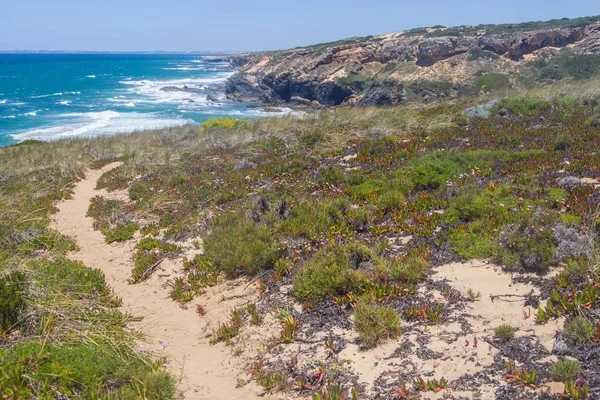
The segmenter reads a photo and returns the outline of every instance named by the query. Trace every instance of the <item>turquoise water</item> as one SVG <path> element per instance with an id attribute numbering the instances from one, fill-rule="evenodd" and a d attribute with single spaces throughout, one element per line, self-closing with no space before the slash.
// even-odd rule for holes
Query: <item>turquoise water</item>
<path id="1" fill-rule="evenodd" d="M 223 94 L 213 91 L 234 72 L 225 64 L 206 63 L 199 55 L 56 54 L 0 54 L 0 145 L 6 145 L 27 139 L 54 140 L 59 138 L 124 133 L 146 129 L 154 129 L 191 123 L 198 123 L 218 116 L 251 117 L 266 115 L 257 109 L 248 109 L 246 105 L 226 100 Z M 165 86 L 184 87 L 202 90 L 197 93 L 160 91 Z M 215 102 L 206 101 L 207 94 L 214 94 L 219 100 Z"/>

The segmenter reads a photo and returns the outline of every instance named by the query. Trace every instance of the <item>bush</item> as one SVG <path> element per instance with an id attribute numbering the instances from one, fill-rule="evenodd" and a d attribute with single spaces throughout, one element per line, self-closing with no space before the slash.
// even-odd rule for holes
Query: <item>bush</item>
<path id="1" fill-rule="evenodd" d="M 178 172 L 170 176 L 167 182 L 168 186 L 173 187 L 175 187 L 183 184 L 189 182 L 190 178 L 186 175 L 182 173 Z"/>
<path id="2" fill-rule="evenodd" d="M 301 299 L 307 299 L 318 300 L 328 296 L 344 295 L 350 292 L 358 291 L 362 287 L 365 282 L 365 278 L 358 272 L 353 270 L 349 267 L 349 252 L 347 248 L 343 246 L 335 244 L 331 244 L 322 249 L 296 274 L 293 285 L 295 295 Z"/>
<path id="3" fill-rule="evenodd" d="M 584 344 L 592 342 L 595 334 L 595 328 L 593 324 L 589 322 L 585 319 L 581 317 L 575 317 L 570 321 L 566 323 L 564 332 L 570 340 L 577 344 Z"/>
<path id="4" fill-rule="evenodd" d="M 141 398 L 156 400 L 175 399 L 175 381 L 167 372 L 152 369 L 149 360 L 136 356 L 126 356 L 128 349 L 115 347 L 115 343 L 103 343 L 96 340 L 88 343 L 65 344 L 61 346 L 44 343 L 20 343 L 9 349 L 0 349 L 0 388 L 9 390 L 15 394 L 14 398 L 30 399 L 34 398 L 53 399 L 57 398 L 57 392 L 67 396 L 93 399 L 106 398 L 122 398 L 126 399 Z"/>
<path id="5" fill-rule="evenodd" d="M 501 100 L 498 106 L 500 108 L 506 109 L 508 113 L 515 115 L 536 114 L 545 111 L 549 110 L 552 105 L 550 101 L 538 98 L 510 98 Z"/>
<path id="6" fill-rule="evenodd" d="M 507 75 L 499 73 L 489 73 L 480 76 L 476 78 L 475 84 L 476 88 L 487 91 L 488 92 L 497 90 L 509 86 L 509 79 Z"/>
<path id="7" fill-rule="evenodd" d="M 403 260 L 391 263 L 389 274 L 395 281 L 414 284 L 423 280 L 428 268 L 428 264 L 423 260 L 415 256 L 408 256 Z"/>
<path id="8" fill-rule="evenodd" d="M 563 361 L 558 361 L 552 365 L 551 370 L 552 375 L 558 378 L 564 382 L 574 380 L 577 376 L 581 370 L 579 362 L 575 360 L 561 360 Z"/>
<path id="9" fill-rule="evenodd" d="M 145 197 L 149 196 L 150 193 L 149 188 L 147 184 L 141 181 L 136 181 L 129 187 L 128 192 L 130 199 L 134 201 L 139 200 Z"/>
<path id="10" fill-rule="evenodd" d="M 20 272 L 13 272 L 5 276 L 0 276 L 0 335 L 9 332 L 17 325 L 20 320 L 20 316 L 26 308 L 27 291 L 27 287 L 25 275 Z"/>
<path id="11" fill-rule="evenodd" d="M 129 222 L 123 225 L 118 226 L 110 230 L 105 230 L 105 239 L 107 243 L 111 243 L 117 241 L 125 241 L 131 239 L 140 226 L 137 223 Z"/>
<path id="12" fill-rule="evenodd" d="M 494 336 L 500 340 L 506 342 L 507 342 L 513 339 L 515 335 L 515 331 L 513 327 L 507 324 L 503 324 L 494 329 Z"/>
<path id="13" fill-rule="evenodd" d="M 400 319 L 396 311 L 388 307 L 368 303 L 364 301 L 360 301 L 357 306 L 354 315 L 354 324 L 365 347 L 371 347 L 387 338 L 396 336 L 400 331 Z"/>
<path id="14" fill-rule="evenodd" d="M 402 192 L 395 190 L 388 190 L 378 196 L 377 202 L 378 206 L 385 212 L 390 212 L 398 210 L 407 202 Z"/>
<path id="15" fill-rule="evenodd" d="M 219 217 L 215 220 L 211 233 L 204 240 L 205 255 L 214 261 L 215 266 L 224 272 L 228 277 L 235 277 L 243 274 L 254 275 L 264 269 L 272 268 L 278 258 L 277 251 L 275 244 L 276 240 L 274 229 L 267 223 L 256 223 L 243 216 L 226 214 Z"/>
<path id="16" fill-rule="evenodd" d="M 326 136 L 323 132 L 319 130 L 315 130 L 301 134 L 298 139 L 299 139 L 300 143 L 310 148 L 314 147 L 315 145 L 324 141 Z"/>
<path id="17" fill-rule="evenodd" d="M 511 271 L 515 271 L 522 270 L 526 272 L 545 273 L 554 262 L 555 248 L 555 244 L 556 240 L 552 231 L 551 227 L 554 223 L 555 216 L 550 215 L 543 217 L 524 217 L 519 224 L 511 225 L 504 228 L 500 235 L 496 255 L 496 261 L 504 265 L 505 269 Z"/>
<path id="18" fill-rule="evenodd" d="M 491 169 L 495 164 L 544 156 L 544 152 L 539 150 L 514 152 L 504 151 L 474 150 L 476 151 L 456 152 L 448 151 L 432 153 L 419 158 L 410 160 L 408 166 L 409 176 L 413 184 L 416 189 L 436 189 L 446 185 L 447 180 L 452 180 L 461 174 L 467 173 L 471 173 L 473 168 L 478 168 L 481 174 L 491 175 Z"/>
<path id="19" fill-rule="evenodd" d="M 562 134 L 557 136 L 554 143 L 554 147 L 556 151 L 565 151 L 570 147 L 571 147 L 574 141 L 572 137 L 572 136 L 566 134 Z"/>

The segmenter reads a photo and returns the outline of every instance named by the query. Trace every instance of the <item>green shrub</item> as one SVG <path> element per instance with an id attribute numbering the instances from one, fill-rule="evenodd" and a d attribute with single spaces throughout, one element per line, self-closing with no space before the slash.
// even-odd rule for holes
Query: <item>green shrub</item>
<path id="1" fill-rule="evenodd" d="M 230 215 L 225 214 L 215 220 L 211 233 L 204 238 L 204 247 L 206 256 L 213 260 L 217 268 L 223 271 L 228 277 L 235 277 L 243 274 L 254 275 L 264 269 L 272 268 L 278 258 L 277 251 L 275 244 L 276 238 L 274 228 L 270 227 L 268 223 L 256 223 L 244 217 L 236 214 Z"/>
<path id="2" fill-rule="evenodd" d="M 552 365 L 551 370 L 552 375 L 558 378 L 563 382 L 570 381 L 575 379 L 579 373 L 581 369 L 579 362 L 575 360 L 562 360 L 558 361 Z"/>
<path id="3" fill-rule="evenodd" d="M 372 140 L 366 150 L 370 155 L 374 155 L 381 156 L 392 152 L 396 144 L 396 138 L 392 136 L 387 135 L 380 138 L 376 138 Z"/>
<path id="4" fill-rule="evenodd" d="M 190 178 L 185 174 L 178 172 L 170 176 L 167 182 L 167 184 L 171 187 L 175 187 L 183 184 L 189 182 Z"/>
<path id="5" fill-rule="evenodd" d="M 400 319 L 398 313 L 394 310 L 388 307 L 373 304 L 363 301 L 359 301 L 354 314 L 354 324 L 365 347 L 371 347 L 379 343 L 383 340 L 387 338 L 396 336 L 400 331 Z"/>
<path id="6" fill-rule="evenodd" d="M 154 236 L 158 236 L 160 232 L 159 229 L 158 225 L 156 223 L 152 223 L 147 225 L 140 228 L 140 234 L 144 236 L 150 235 Z"/>
<path id="7" fill-rule="evenodd" d="M 10 331 L 17 325 L 20 320 L 20 315 L 27 309 L 26 301 L 28 292 L 27 287 L 26 278 L 24 274 L 20 272 L 13 272 L 4 276 L 0 276 L 0 335 Z"/>
<path id="8" fill-rule="evenodd" d="M 429 266 L 425 261 L 415 256 L 408 255 L 405 259 L 398 261 L 390 262 L 389 274 L 392 279 L 399 282 L 404 282 L 414 284 L 422 281 L 426 274 Z"/>
<path id="9" fill-rule="evenodd" d="M 144 274 L 154 263 L 158 261 L 159 257 L 158 253 L 154 251 L 137 251 L 135 258 L 134 266 L 132 270 L 132 277 L 131 281 L 134 283 L 138 282 L 142 278 Z"/>
<path id="10" fill-rule="evenodd" d="M 422 157 L 410 160 L 408 164 L 408 172 L 413 184 L 416 189 L 437 189 L 445 185 L 448 180 L 456 179 L 460 174 L 471 173 L 473 169 L 477 168 L 480 175 L 492 175 L 491 169 L 494 165 L 511 161 L 516 161 L 544 156 L 544 151 L 539 150 L 517 151 L 502 151 L 476 150 L 463 152 L 440 151 L 429 154 Z"/>
<path id="11" fill-rule="evenodd" d="M 515 335 L 515 331 L 513 327 L 507 324 L 503 324 L 494 329 L 494 336 L 502 341 L 507 342 L 513 339 Z"/>
<path id="12" fill-rule="evenodd" d="M 135 201 L 143 198 L 149 196 L 150 192 L 149 188 L 147 184 L 141 181 L 136 181 L 129 187 L 128 192 L 130 199 Z"/>
<path id="13" fill-rule="evenodd" d="M 311 148 L 320 143 L 324 141 L 326 137 L 325 133 L 319 130 L 314 130 L 316 131 L 311 131 L 301 134 L 298 139 L 299 139 L 300 143 L 307 147 Z"/>
<path id="14" fill-rule="evenodd" d="M 301 201 L 292 205 L 289 218 L 281 222 L 277 229 L 282 235 L 287 236 L 303 237 L 312 240 L 319 240 L 332 226 L 336 226 L 341 229 L 346 226 L 346 214 L 349 208 L 346 201 L 337 204 L 314 201 Z"/>
<path id="15" fill-rule="evenodd" d="M 121 209 L 122 203 L 117 200 L 109 200 L 101 196 L 95 196 L 90 200 L 90 204 L 88 208 L 87 215 L 95 220 L 100 220 L 105 219 L 117 212 Z"/>
<path id="16" fill-rule="evenodd" d="M 584 344 L 592 342 L 595 334 L 595 328 L 593 324 L 589 322 L 585 319 L 581 317 L 576 317 L 566 323 L 564 331 L 568 338 L 577 344 Z"/>
<path id="17" fill-rule="evenodd" d="M 475 87 L 479 89 L 484 90 L 488 92 L 493 91 L 507 87 L 509 84 L 509 79 L 507 75 L 500 73 L 489 73 L 480 76 L 476 78 L 475 83 Z"/>
<path id="18" fill-rule="evenodd" d="M 403 194 L 398 190 L 389 190 L 379 195 L 377 201 L 378 206 L 385 212 L 390 212 L 398 210 L 407 202 Z"/>
<path id="19" fill-rule="evenodd" d="M 327 183 L 335 185 L 338 185 L 345 182 L 345 176 L 343 172 L 340 167 L 334 166 L 327 166 L 319 171 L 318 181 L 322 183 Z"/>
<path id="20" fill-rule="evenodd" d="M 75 295 L 79 297 L 90 296 L 94 297 L 97 296 L 110 298 L 111 292 L 106 283 L 104 274 L 101 270 L 87 267 L 81 262 L 67 259 L 63 257 L 59 257 L 53 260 L 42 260 L 33 264 L 36 269 L 40 274 L 40 278 L 44 283 L 46 289 L 65 294 Z"/>
<path id="21" fill-rule="evenodd" d="M 93 399 L 108 398 L 145 398 L 154 400 L 175 399 L 175 381 L 168 373 L 152 368 L 148 360 L 134 354 L 125 356 L 130 351 L 124 347 L 120 349 L 116 343 L 106 343 L 96 340 L 89 343 L 80 343 L 57 345 L 33 342 L 18 344 L 9 349 L 0 349 L 0 388 L 7 390 L 17 398 L 28 399 L 32 398 L 55 399 L 58 392 L 68 396 Z"/>
<path id="22" fill-rule="evenodd" d="M 556 151 L 565 151 L 570 147 L 571 147 L 574 141 L 572 137 L 572 136 L 566 134 L 562 134 L 558 136 L 557 136 L 554 143 L 554 147 Z"/>
<path id="23" fill-rule="evenodd" d="M 298 298 L 316 300 L 329 296 L 344 295 L 347 293 L 357 291 L 362 287 L 365 282 L 365 278 L 358 272 L 353 270 L 349 267 L 349 252 L 347 248 L 343 246 L 335 244 L 331 244 L 320 250 L 295 276 L 293 285 L 295 294 Z"/>
<path id="24" fill-rule="evenodd" d="M 498 103 L 498 108 L 502 108 L 507 110 L 511 114 L 515 115 L 536 114 L 541 112 L 546 111 L 552 106 L 551 102 L 547 100 L 538 98 L 510 98 L 501 100 L 499 104 Z"/>
<path id="25" fill-rule="evenodd" d="M 140 226 L 137 223 L 129 222 L 125 224 L 105 231 L 105 239 L 107 243 L 112 243 L 116 241 L 125 241 L 131 239 Z"/>

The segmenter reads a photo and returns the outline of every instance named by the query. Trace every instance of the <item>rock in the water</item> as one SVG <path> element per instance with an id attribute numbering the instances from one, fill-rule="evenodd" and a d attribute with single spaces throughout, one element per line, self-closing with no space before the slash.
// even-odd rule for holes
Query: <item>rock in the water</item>
<path id="1" fill-rule="evenodd" d="M 208 94 L 206 98 L 207 101 L 214 102 L 218 101 L 220 100 L 216 97 L 210 94 Z"/>
<path id="2" fill-rule="evenodd" d="M 183 86 L 182 88 L 174 86 L 168 86 L 161 88 L 160 91 L 167 92 L 178 92 L 197 93 L 202 92 L 202 89 L 198 88 L 191 88 L 187 86 Z"/>

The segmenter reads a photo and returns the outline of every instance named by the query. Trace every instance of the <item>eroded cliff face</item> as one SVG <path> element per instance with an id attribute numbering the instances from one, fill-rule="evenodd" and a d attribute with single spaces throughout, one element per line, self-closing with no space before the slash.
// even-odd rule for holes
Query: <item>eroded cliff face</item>
<path id="1" fill-rule="evenodd" d="M 600 21 L 590 17 L 588 25 L 517 32 L 500 32 L 492 26 L 449 28 L 427 28 L 373 37 L 349 39 L 335 43 L 275 52 L 254 54 L 235 61 L 242 68 L 227 82 L 226 91 L 228 98 L 241 101 L 260 101 L 266 104 L 292 103 L 319 106 L 334 106 L 342 104 L 371 105 L 394 105 L 413 97 L 426 101 L 434 98 L 459 96 L 463 91 L 477 93 L 480 89 L 472 85 L 482 71 L 514 75 L 523 64 L 540 55 L 551 57 L 567 46 L 576 54 L 600 53 Z M 481 52 L 479 57 L 473 57 L 474 51 Z"/>

